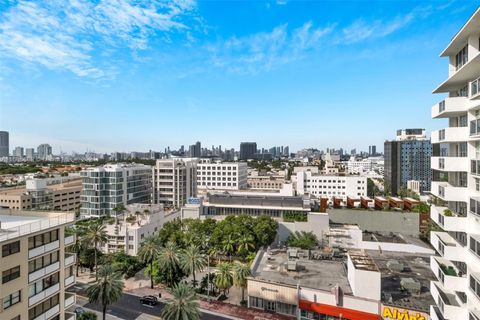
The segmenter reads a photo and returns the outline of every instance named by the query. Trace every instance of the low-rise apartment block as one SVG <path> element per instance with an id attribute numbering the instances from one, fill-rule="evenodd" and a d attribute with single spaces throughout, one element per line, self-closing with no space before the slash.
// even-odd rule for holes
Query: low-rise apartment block
<path id="1" fill-rule="evenodd" d="M 239 190 L 247 188 L 247 164 L 243 162 L 223 162 L 214 163 L 210 161 L 203 161 L 197 165 L 197 189 L 199 193 L 204 193 L 210 190 Z"/>
<path id="2" fill-rule="evenodd" d="M 62 212 L 44 212 L 13 210 L 0 210 L 0 244 L 2 248 L 0 263 L 2 274 L 2 281 L 0 285 L 2 304 L 0 311 L 0 319 L 25 319 L 34 320 L 38 319 L 69 320 L 75 319 L 75 315 L 66 310 L 76 304 L 76 293 L 66 291 L 76 283 L 74 268 L 76 258 L 75 254 L 65 252 L 66 248 L 74 244 L 76 239 L 74 235 L 69 235 L 65 228 L 75 222 L 75 214 Z"/>

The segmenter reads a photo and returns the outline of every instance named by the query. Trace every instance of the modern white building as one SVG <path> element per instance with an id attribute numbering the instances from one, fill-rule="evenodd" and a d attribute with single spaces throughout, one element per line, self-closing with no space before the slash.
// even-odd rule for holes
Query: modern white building
<path id="1" fill-rule="evenodd" d="M 433 175 L 431 190 L 432 195 L 443 201 L 443 205 L 436 205 L 431 207 L 431 217 L 444 231 L 431 232 L 431 243 L 439 255 L 431 257 L 431 267 L 438 279 L 431 283 L 431 293 L 436 303 L 430 310 L 430 315 L 433 320 L 445 319 L 450 320 L 480 320 L 480 107 L 480 62 L 480 8 L 473 15 L 454 37 L 440 56 L 449 58 L 448 78 L 434 90 L 434 93 L 446 93 L 446 98 L 432 107 L 432 118 L 448 119 L 448 127 L 432 132 L 433 153 L 431 160 Z"/>
<path id="2" fill-rule="evenodd" d="M 165 212 L 162 204 L 151 205 L 149 204 L 133 204 L 126 206 L 127 211 L 118 217 L 115 223 L 106 225 L 106 230 L 108 238 L 108 242 L 102 248 L 102 252 L 109 253 L 123 251 L 129 255 L 136 256 L 142 243 L 145 238 L 152 235 L 162 228 L 163 224 L 181 216 L 179 211 L 173 212 L 171 211 Z"/>
<path id="3" fill-rule="evenodd" d="M 179 208 L 185 204 L 188 198 L 196 196 L 197 176 L 197 158 L 172 158 L 157 160 L 156 165 L 152 170 L 153 196 L 153 203 L 158 204 L 160 203 L 165 205 L 165 207 L 174 207 Z"/>
<path id="4" fill-rule="evenodd" d="M 353 197 L 367 196 L 367 178 L 362 176 L 348 175 L 329 175 L 315 174 L 310 171 L 300 171 L 291 177 L 297 194 L 302 195 L 307 193 L 317 197 L 326 197 L 330 199 L 333 197 L 342 198 L 345 202 L 348 196 Z"/>
<path id="5" fill-rule="evenodd" d="M 204 193 L 209 191 L 207 190 L 239 190 L 247 188 L 247 164 L 243 162 L 212 162 L 208 160 L 202 160 L 197 167 L 197 189 L 199 193 Z"/>
<path id="6" fill-rule="evenodd" d="M 87 168 L 79 173 L 82 178 L 81 211 L 82 216 L 93 216 L 97 217 L 107 215 L 115 215 L 114 209 L 120 204 L 125 205 L 135 203 L 150 203 L 152 191 L 152 170 L 151 166 L 133 163 L 131 164 L 108 164 L 103 166 Z"/>

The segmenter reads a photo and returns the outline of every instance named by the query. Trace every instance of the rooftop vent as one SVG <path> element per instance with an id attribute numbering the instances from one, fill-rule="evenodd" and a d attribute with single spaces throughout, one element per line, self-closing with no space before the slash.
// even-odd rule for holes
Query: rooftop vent
<path id="1" fill-rule="evenodd" d="M 400 283 L 402 289 L 407 291 L 413 295 L 419 295 L 421 292 L 421 285 L 419 281 L 415 279 L 411 278 L 401 278 Z"/>
<path id="2" fill-rule="evenodd" d="M 399 262 L 398 260 L 392 259 L 387 262 L 387 264 L 386 264 L 389 269 L 394 272 L 400 272 L 404 271 L 405 267 L 403 263 Z"/>
<path id="3" fill-rule="evenodd" d="M 297 271 L 297 261 L 293 260 L 287 262 L 287 270 L 290 271 Z"/>

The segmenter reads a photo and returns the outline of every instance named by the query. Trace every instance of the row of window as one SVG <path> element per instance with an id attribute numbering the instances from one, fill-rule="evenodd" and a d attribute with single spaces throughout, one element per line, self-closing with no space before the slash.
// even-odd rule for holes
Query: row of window
<path id="1" fill-rule="evenodd" d="M 2 248 L 2 257 L 6 257 L 13 254 L 18 253 L 20 250 L 20 241 L 16 241 L 11 243 L 3 245 Z"/>
<path id="2" fill-rule="evenodd" d="M 10 294 L 3 298 L 3 308 L 4 310 L 20 302 L 21 302 L 21 290 L 20 290 Z"/>
<path id="3" fill-rule="evenodd" d="M 53 296 L 47 300 L 41 303 L 33 308 L 29 309 L 29 320 L 32 320 L 38 317 L 59 304 L 59 294 Z"/>
<path id="4" fill-rule="evenodd" d="M 59 283 L 59 273 L 57 272 L 30 285 L 29 288 L 29 297 L 31 297 Z"/>
<path id="5" fill-rule="evenodd" d="M 31 237 L 29 237 L 28 242 L 28 248 L 31 249 L 39 247 L 58 240 L 59 236 L 58 229 L 50 231 Z"/>
<path id="6" fill-rule="evenodd" d="M 202 177 L 201 181 L 202 180 L 204 181 L 206 180 L 211 181 L 209 180 L 216 181 L 214 180 L 223 181 L 236 181 L 236 179 L 234 176 L 233 178 L 227 177 L 229 178 L 222 177 L 218 177 L 218 179 L 215 178 L 217 177 Z"/>
<path id="7" fill-rule="evenodd" d="M 205 175 L 226 175 L 230 176 L 231 175 L 235 176 L 237 175 L 236 171 L 230 172 L 216 172 L 214 171 L 210 172 L 202 171 L 198 171 L 198 175 L 200 176 Z"/>
<path id="8" fill-rule="evenodd" d="M 30 273 L 34 272 L 59 261 L 59 251 L 55 251 L 51 253 L 43 256 L 42 256 L 31 261 L 29 261 L 29 273 Z"/>
<path id="9" fill-rule="evenodd" d="M 10 269 L 6 270 L 2 272 L 2 284 L 4 284 L 20 277 L 20 266 L 17 266 Z"/>
<path id="10" fill-rule="evenodd" d="M 201 185 L 204 186 L 234 186 L 234 187 L 238 185 L 236 183 L 232 183 L 228 182 L 229 183 L 222 182 L 224 183 L 217 182 L 219 183 L 213 182 L 202 182 Z"/>

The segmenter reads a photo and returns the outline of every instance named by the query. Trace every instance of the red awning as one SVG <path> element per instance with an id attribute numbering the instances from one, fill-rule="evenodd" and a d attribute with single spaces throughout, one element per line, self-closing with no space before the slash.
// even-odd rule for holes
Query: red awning
<path id="1" fill-rule="evenodd" d="M 338 306 L 334 306 L 323 304 L 311 302 L 310 301 L 300 300 L 299 303 L 299 308 L 302 310 L 313 312 L 326 315 L 339 317 L 341 314 L 342 319 L 349 320 L 381 320 L 380 315 L 344 308 Z"/>

